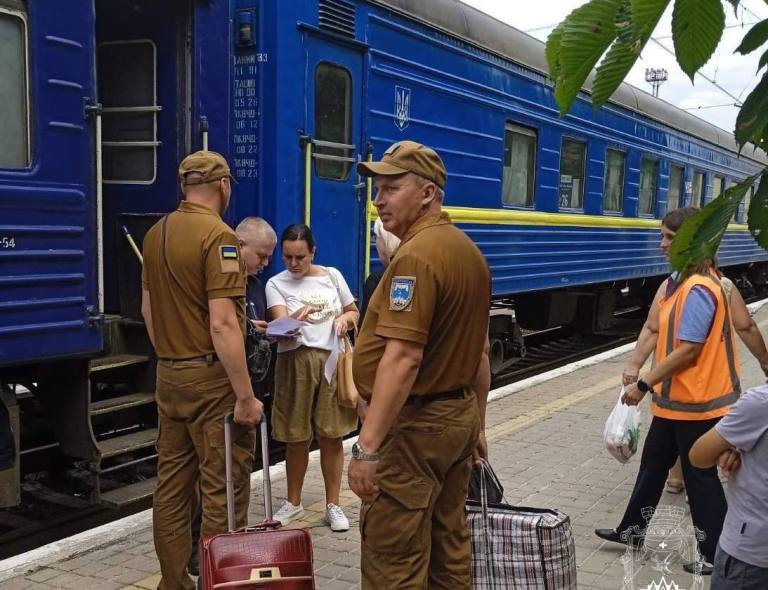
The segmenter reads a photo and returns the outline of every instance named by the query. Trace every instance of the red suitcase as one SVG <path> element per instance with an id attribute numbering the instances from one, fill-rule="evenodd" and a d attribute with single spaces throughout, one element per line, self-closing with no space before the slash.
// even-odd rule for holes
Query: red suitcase
<path id="1" fill-rule="evenodd" d="M 225 418 L 225 437 L 228 533 L 219 534 L 202 540 L 200 547 L 200 574 L 202 582 L 199 586 L 204 590 L 226 589 L 249 590 L 314 590 L 312 539 L 306 529 L 280 529 L 280 523 L 272 519 L 271 486 L 269 471 L 268 441 L 266 421 L 262 420 L 260 427 L 264 482 L 264 492 L 266 520 L 261 523 L 235 531 L 234 502 L 234 493 L 232 477 L 232 440 L 231 431 L 234 415 L 230 412 Z"/>

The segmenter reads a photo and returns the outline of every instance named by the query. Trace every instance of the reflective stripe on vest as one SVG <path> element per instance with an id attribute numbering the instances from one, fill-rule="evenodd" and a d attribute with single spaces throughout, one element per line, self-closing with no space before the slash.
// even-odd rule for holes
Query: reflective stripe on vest
<path id="1" fill-rule="evenodd" d="M 730 311 L 727 296 L 719 282 L 718 283 L 722 295 L 725 315 L 722 332 L 731 381 L 732 391 L 705 403 L 696 404 L 670 400 L 672 376 L 662 382 L 661 394 L 653 393 L 653 400 L 660 408 L 693 413 L 701 413 L 715 410 L 733 404 L 739 399 L 741 392 L 739 375 L 736 367 L 732 336 L 730 328 L 731 324 Z M 674 350 L 674 343 L 676 331 L 676 325 L 675 320 L 678 302 L 676 301 L 669 314 L 666 343 L 666 354 L 667 358 Z"/>

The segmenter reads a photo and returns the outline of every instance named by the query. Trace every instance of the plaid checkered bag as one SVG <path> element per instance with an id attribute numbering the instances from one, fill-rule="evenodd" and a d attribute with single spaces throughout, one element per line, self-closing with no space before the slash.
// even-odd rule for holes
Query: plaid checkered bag
<path id="1" fill-rule="evenodd" d="M 487 493 L 482 493 L 481 502 L 468 500 L 466 506 L 467 517 L 471 535 L 473 589 L 480 590 L 577 590 L 575 548 L 569 517 L 556 510 L 519 507 L 487 502 Z M 491 466 L 483 466 L 483 472 Z M 481 492 L 486 491 L 483 484 Z"/>

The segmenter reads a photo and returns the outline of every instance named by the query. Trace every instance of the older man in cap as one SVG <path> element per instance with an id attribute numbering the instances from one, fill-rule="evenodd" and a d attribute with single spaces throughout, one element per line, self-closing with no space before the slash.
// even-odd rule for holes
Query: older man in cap
<path id="1" fill-rule="evenodd" d="M 246 365 L 244 344 L 246 272 L 239 250 L 238 236 L 220 219 L 231 198 L 230 171 L 225 159 L 216 152 L 200 151 L 186 157 L 178 167 L 183 199 L 177 210 L 164 217 L 148 231 L 144 241 L 144 265 L 142 277 L 142 312 L 158 358 L 156 396 L 159 418 L 157 482 L 153 508 L 155 546 L 162 570 L 158 590 L 193 590 L 194 585 L 185 568 L 191 547 L 190 519 L 197 501 L 198 477 L 203 511 L 202 536 L 227 531 L 223 416 L 234 410 L 236 426 L 234 433 L 234 468 L 237 526 L 246 524 L 255 436 L 253 428 L 262 417 L 263 404 L 255 398 Z"/>
<path id="2" fill-rule="evenodd" d="M 434 150 L 409 140 L 389 146 L 380 162 L 360 163 L 358 173 L 375 177 L 377 193 L 374 203 L 385 228 L 403 240 L 372 298 L 356 346 L 354 358 L 354 380 L 361 394 L 370 404 L 348 469 L 350 488 L 363 499 L 360 525 L 362 541 L 362 588 L 367 589 L 470 589 L 470 540 L 463 510 L 474 452 L 486 455 L 485 439 L 482 433 L 489 378 L 486 347 L 490 298 L 490 274 L 486 261 L 474 243 L 441 210 L 447 170 Z"/>

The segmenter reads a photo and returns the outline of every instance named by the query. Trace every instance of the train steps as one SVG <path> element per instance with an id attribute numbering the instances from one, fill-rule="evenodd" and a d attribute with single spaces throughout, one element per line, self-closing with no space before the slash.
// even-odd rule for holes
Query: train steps
<path id="1" fill-rule="evenodd" d="M 112 507 L 119 508 L 149 498 L 154 488 L 155 464 L 157 456 L 155 445 L 157 437 L 157 414 L 154 392 L 154 380 L 155 366 L 147 336 L 143 324 L 117 316 L 107 316 L 105 326 L 105 355 L 91 360 L 89 370 L 90 393 L 89 414 L 90 425 L 98 451 L 98 461 L 93 465 L 95 490 L 92 496 L 93 500 Z"/>

